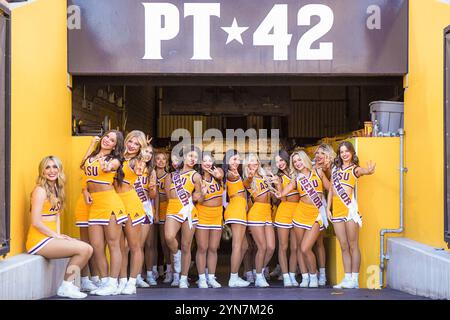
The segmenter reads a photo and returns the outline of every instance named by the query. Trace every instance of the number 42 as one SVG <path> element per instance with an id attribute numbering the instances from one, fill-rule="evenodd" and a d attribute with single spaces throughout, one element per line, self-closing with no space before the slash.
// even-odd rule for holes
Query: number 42
<path id="1" fill-rule="evenodd" d="M 333 60 L 333 42 L 320 42 L 318 50 L 310 48 L 314 42 L 318 40 L 331 30 L 334 22 L 334 15 L 332 10 L 328 6 L 319 4 L 304 5 L 298 12 L 297 17 L 297 22 L 298 26 L 311 26 L 311 16 L 319 16 L 320 22 L 304 34 L 300 39 L 297 46 L 297 60 Z M 288 47 L 291 43 L 292 35 L 288 33 L 288 4 L 276 4 L 254 32 L 253 37 L 253 45 L 258 46 L 273 46 L 274 52 L 274 60 L 288 60 Z"/>

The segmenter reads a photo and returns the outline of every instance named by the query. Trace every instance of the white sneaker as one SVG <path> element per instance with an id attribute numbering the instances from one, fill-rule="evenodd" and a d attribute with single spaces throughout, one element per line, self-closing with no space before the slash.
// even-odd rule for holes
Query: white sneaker
<path id="1" fill-rule="evenodd" d="M 183 288 L 184 289 L 189 288 L 189 284 L 187 279 L 180 279 L 179 282 L 179 288 Z M 207 285 L 206 286 L 207 288 Z"/>
<path id="2" fill-rule="evenodd" d="M 57 294 L 58 296 L 63 297 L 75 299 L 79 299 L 86 298 L 88 294 L 80 292 L 78 287 L 77 287 L 72 283 L 68 283 L 64 280 L 63 282 L 59 288 L 58 287 Z"/>
<path id="3" fill-rule="evenodd" d="M 129 295 L 136 294 L 136 284 L 132 283 L 129 281 L 128 281 L 125 287 L 121 292 L 121 294 L 125 295 Z"/>
<path id="4" fill-rule="evenodd" d="M 173 280 L 173 273 L 171 272 L 166 272 L 165 279 L 164 278 L 163 283 L 167 284 L 172 282 Z"/>
<path id="5" fill-rule="evenodd" d="M 228 283 L 228 286 L 231 287 L 246 287 L 250 285 L 250 282 L 246 281 L 239 277 L 235 278 L 237 279 L 232 280 L 230 279 Z"/>
<path id="6" fill-rule="evenodd" d="M 209 277 L 208 280 L 208 285 L 213 288 L 220 288 L 222 287 L 220 283 L 217 282 L 215 278 L 211 277 Z"/>
<path id="7" fill-rule="evenodd" d="M 97 285 L 97 289 L 95 289 L 89 292 L 92 295 L 96 295 L 97 291 L 104 288 L 108 285 L 108 281 L 104 282 L 100 281 L 98 287 Z"/>
<path id="8" fill-rule="evenodd" d="M 353 289 L 359 289 L 359 281 L 357 280 L 352 280 L 353 282 Z"/>
<path id="9" fill-rule="evenodd" d="M 117 290 L 118 290 L 117 279 L 116 282 L 112 281 L 108 282 L 108 283 L 105 287 L 100 289 L 96 291 L 96 295 L 103 296 L 114 295 Z"/>
<path id="10" fill-rule="evenodd" d="M 252 272 L 247 272 L 245 275 L 246 280 L 245 278 L 245 280 L 252 284 L 253 283 L 255 282 L 255 278 Z"/>
<path id="11" fill-rule="evenodd" d="M 144 280 L 141 275 L 138 275 L 136 281 L 136 287 L 141 288 L 147 288 L 151 286 L 146 282 Z"/>
<path id="12" fill-rule="evenodd" d="M 318 280 L 317 275 L 315 276 L 310 276 L 309 287 L 310 288 L 318 288 L 319 284 L 318 286 Z"/>
<path id="13" fill-rule="evenodd" d="M 124 277 L 123 279 L 120 279 L 115 291 L 112 295 L 118 295 L 122 294 L 123 289 L 125 288 L 128 282 L 127 281 Z"/>
<path id="14" fill-rule="evenodd" d="M 283 283 L 284 287 L 293 287 L 293 282 L 292 284 L 291 280 L 289 276 L 287 277 L 283 277 Z"/>
<path id="15" fill-rule="evenodd" d="M 319 280 L 318 282 L 319 286 L 325 286 L 326 284 L 326 275 L 324 274 L 320 274 L 319 276 Z"/>
<path id="16" fill-rule="evenodd" d="M 269 280 L 270 278 L 269 269 L 267 266 L 265 269 L 264 267 L 264 271 L 263 274 L 266 280 Z"/>
<path id="17" fill-rule="evenodd" d="M 174 269 L 175 273 L 181 273 L 181 250 L 178 250 L 176 254 L 174 254 Z"/>
<path id="18" fill-rule="evenodd" d="M 340 283 L 332 287 L 335 289 L 354 289 L 355 287 L 355 286 L 354 282 L 350 279 L 345 279 L 344 277 L 344 280 Z"/>
<path id="19" fill-rule="evenodd" d="M 84 280 L 86 281 L 81 281 L 81 287 L 80 291 L 85 292 L 90 292 L 99 288 L 90 280 Z"/>
<path id="20" fill-rule="evenodd" d="M 179 273 L 175 273 L 174 275 L 173 273 L 173 280 L 171 284 L 171 286 L 176 287 L 180 286 L 179 285 L 180 278 L 179 277 Z"/>
<path id="21" fill-rule="evenodd" d="M 198 288 L 208 288 L 208 284 L 206 280 L 207 279 L 199 279 L 198 282 Z M 181 283 L 180 284 L 181 286 Z"/>
<path id="22" fill-rule="evenodd" d="M 291 275 L 291 274 L 289 275 L 292 285 L 297 287 L 298 285 L 299 287 L 299 284 L 296 279 L 295 276 L 295 274 Z"/>
<path id="23" fill-rule="evenodd" d="M 147 275 L 147 279 L 146 279 L 149 285 L 152 286 L 156 286 L 157 284 L 156 278 L 154 277 L 154 273 L 152 272 L 148 272 Z"/>
<path id="24" fill-rule="evenodd" d="M 264 276 L 262 278 L 258 278 L 257 276 L 255 283 L 255 287 L 263 287 L 263 288 L 271 286 L 267 283 L 267 282 Z"/>
<path id="25" fill-rule="evenodd" d="M 309 277 L 307 278 L 302 278 L 302 282 L 298 285 L 300 286 L 298 287 L 305 288 L 309 287 L 309 281 L 310 281 Z"/>

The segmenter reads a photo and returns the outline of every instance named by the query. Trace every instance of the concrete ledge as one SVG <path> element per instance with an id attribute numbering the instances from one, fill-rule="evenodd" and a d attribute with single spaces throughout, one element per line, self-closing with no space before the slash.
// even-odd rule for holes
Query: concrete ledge
<path id="1" fill-rule="evenodd" d="M 450 299 L 450 253 L 444 250 L 440 250 L 411 240 L 406 238 L 388 238 L 388 251 L 389 259 L 387 267 L 387 285 L 391 288 L 406 292 L 415 295 L 423 296 L 435 299 Z"/>
<path id="2" fill-rule="evenodd" d="M 40 299 L 50 297 L 55 295 L 58 287 L 62 281 L 68 261 L 68 259 L 54 259 L 50 260 L 46 259 L 41 256 L 35 256 L 27 254 L 22 254 L 0 261 L 0 299 L 5 300 L 19 300 Z"/>

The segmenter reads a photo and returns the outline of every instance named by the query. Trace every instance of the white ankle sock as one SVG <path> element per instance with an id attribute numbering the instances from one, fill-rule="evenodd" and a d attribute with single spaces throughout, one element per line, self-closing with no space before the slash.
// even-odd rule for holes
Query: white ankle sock
<path id="1" fill-rule="evenodd" d="M 204 274 L 199 274 L 199 280 L 203 280 L 206 281 L 206 275 Z"/>
<path id="2" fill-rule="evenodd" d="M 126 284 L 128 280 L 127 278 L 120 278 L 119 280 L 119 284 L 121 284 L 125 283 Z"/>
<path id="3" fill-rule="evenodd" d="M 128 283 L 133 284 L 131 285 L 136 285 L 136 278 L 132 278 L 130 277 L 128 281 Z"/>
<path id="4" fill-rule="evenodd" d="M 290 281 L 290 274 L 288 273 L 283 273 L 283 279 L 289 279 Z"/>
<path id="5" fill-rule="evenodd" d="M 320 268 L 319 271 L 320 275 L 325 275 L 326 273 L 326 269 L 324 268 Z"/>
<path id="6" fill-rule="evenodd" d="M 294 272 L 289 272 L 289 275 L 291 279 L 295 279 L 296 275 L 296 273 Z"/>
<path id="7" fill-rule="evenodd" d="M 109 284 L 112 284 L 117 286 L 118 282 L 117 278 L 110 277 L 109 280 Z"/>
<path id="8" fill-rule="evenodd" d="M 88 276 L 84 277 L 81 277 L 81 282 L 84 283 L 91 280 L 89 278 Z"/>
<path id="9" fill-rule="evenodd" d="M 157 265 L 153 265 L 152 270 L 153 272 L 157 272 Z"/>
<path id="10" fill-rule="evenodd" d="M 352 280 L 352 274 L 350 273 L 345 273 L 344 279 L 347 280 Z"/>
<path id="11" fill-rule="evenodd" d="M 302 279 L 304 280 L 309 279 L 309 274 L 307 273 L 303 274 L 302 275 Z"/>
<path id="12" fill-rule="evenodd" d="M 96 282 L 98 282 L 100 280 L 99 277 L 100 276 L 92 276 L 91 279 L 91 281 Z"/>
<path id="13" fill-rule="evenodd" d="M 238 273 L 230 273 L 230 280 L 237 280 L 238 276 Z"/>
<path id="14" fill-rule="evenodd" d="M 214 279 L 215 281 L 215 274 L 208 274 L 208 278 L 209 280 L 213 280 Z"/>
<path id="15" fill-rule="evenodd" d="M 180 283 L 182 281 L 186 281 L 187 283 L 187 276 L 185 275 L 181 275 L 180 278 Z"/>
<path id="16" fill-rule="evenodd" d="M 358 281 L 359 275 L 359 273 L 353 273 L 352 272 L 351 277 L 353 281 Z"/>
<path id="17" fill-rule="evenodd" d="M 263 273 L 256 273 L 256 277 L 257 281 L 258 279 L 262 279 L 263 277 Z"/>

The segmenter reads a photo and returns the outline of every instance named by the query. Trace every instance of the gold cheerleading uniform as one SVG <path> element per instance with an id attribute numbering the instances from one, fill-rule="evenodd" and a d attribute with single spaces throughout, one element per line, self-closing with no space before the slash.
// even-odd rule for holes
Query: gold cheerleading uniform
<path id="1" fill-rule="evenodd" d="M 188 219 L 183 217 L 183 214 L 180 214 L 181 209 L 183 209 L 183 205 L 177 195 L 173 199 L 169 199 L 167 207 L 166 215 L 166 219 L 169 218 L 174 219 L 181 223 L 183 223 Z M 183 188 L 188 194 L 190 198 L 195 189 L 195 183 L 193 177 L 196 172 L 195 170 L 190 170 L 180 174 L 180 178 L 182 183 Z M 197 210 L 195 206 L 194 206 L 191 214 L 192 218 L 192 223 L 197 225 L 198 221 L 197 214 Z M 175 186 L 173 180 L 170 186 L 170 190 L 175 190 Z"/>
<path id="2" fill-rule="evenodd" d="M 227 206 L 224 213 L 224 224 L 236 224 L 247 225 L 247 210 L 246 191 L 241 176 L 239 179 L 235 181 L 226 180 L 226 185 L 227 193 L 230 199 L 230 201 Z M 243 197 L 237 194 L 243 194 Z"/>
<path id="3" fill-rule="evenodd" d="M 135 226 L 144 222 L 146 218 L 146 214 L 142 203 L 139 197 L 134 188 L 134 184 L 138 177 L 138 176 L 133 170 L 130 166 L 130 161 L 126 159 L 123 163 L 123 168 L 124 176 L 123 183 L 129 185 L 133 188 L 127 192 L 118 193 L 119 197 L 121 198 L 124 205 L 126 214 L 131 218 L 132 226 Z"/>
<path id="4" fill-rule="evenodd" d="M 319 225 L 320 230 L 323 230 L 324 228 L 321 216 L 318 208 L 314 204 L 310 204 L 303 202 L 300 200 L 294 213 L 293 219 L 293 223 L 294 227 L 302 228 L 307 230 L 311 230 L 316 221 Z M 310 172 L 309 178 L 307 178 L 318 194 L 322 197 L 323 193 L 323 186 L 322 181 L 316 170 Z M 309 197 L 306 190 L 305 191 L 298 180 L 297 183 L 297 189 L 299 193 L 301 198 L 305 197 Z"/>
<path id="5" fill-rule="evenodd" d="M 159 179 L 157 176 L 157 181 L 158 191 L 160 199 L 164 196 L 167 200 L 167 195 L 165 191 L 165 180 L 169 173 L 165 172 Z M 166 219 L 166 215 L 167 211 L 168 201 L 166 200 L 167 201 L 159 202 L 159 224 L 164 224 Z"/>
<path id="6" fill-rule="evenodd" d="M 89 225 L 108 225 L 112 215 L 115 215 L 116 223 L 120 224 L 124 222 L 128 219 L 123 202 L 116 192 L 114 189 L 103 191 L 90 193 L 93 202 L 90 206 L 89 211 Z M 89 158 L 85 161 L 84 168 L 86 182 L 88 182 L 106 185 L 113 185 L 114 179 L 116 173 L 115 171 L 105 172 L 101 169 L 98 159 L 91 162 Z"/>
<path id="7" fill-rule="evenodd" d="M 55 239 L 44 234 L 32 225 L 31 225 L 28 232 L 26 244 L 26 248 L 28 253 L 33 255 L 37 253 L 44 247 L 52 240 Z M 59 206 L 53 207 L 48 199 L 46 199 L 43 205 L 41 216 L 44 217 L 56 217 L 60 212 Z M 52 221 L 42 221 L 43 224 L 56 233 L 57 231 L 57 221 L 56 220 Z"/>
<path id="8" fill-rule="evenodd" d="M 83 194 L 84 193 L 81 193 L 78 198 L 75 208 L 75 223 L 77 227 L 83 228 L 88 227 L 89 223 L 89 213 L 90 207 L 91 205 L 86 204 Z M 87 187 L 86 179 L 86 175 L 82 175 L 82 189 L 86 189 Z"/>
<path id="9" fill-rule="evenodd" d="M 347 222 L 348 220 L 349 210 L 347 206 L 343 203 L 340 197 L 337 195 L 333 185 L 332 210 L 332 222 Z M 344 169 L 338 167 L 338 177 L 342 185 L 346 186 L 351 188 L 351 192 L 349 196 L 351 200 L 353 197 L 353 192 L 356 185 L 357 179 L 358 179 L 354 170 L 358 167 L 355 165 L 351 165 Z"/>
<path id="10" fill-rule="evenodd" d="M 197 227 L 199 229 L 214 230 L 222 230 L 222 221 L 223 207 L 221 202 L 219 206 L 214 206 L 210 207 L 202 204 L 195 204 L 198 212 L 198 219 L 199 221 Z M 208 181 L 203 179 L 203 182 L 207 189 L 207 193 L 204 197 L 204 203 L 210 200 L 223 197 L 223 190 L 221 182 L 219 182 L 212 177 L 210 181 Z"/>
<path id="11" fill-rule="evenodd" d="M 297 202 L 287 201 L 281 201 L 276 212 L 274 226 L 281 228 L 285 228 L 289 229 L 293 227 L 293 216 L 298 204 Z M 287 187 L 291 181 L 290 177 L 284 174 L 281 177 L 281 183 L 283 189 Z M 287 195 L 287 197 L 295 195 L 299 195 L 299 193 L 296 186 L 294 190 Z"/>
<path id="12" fill-rule="evenodd" d="M 248 213 L 247 218 L 247 225 L 251 227 L 254 226 L 260 226 L 273 225 L 272 220 L 272 206 L 270 202 L 266 203 L 258 202 L 254 201 L 252 206 Z M 256 189 L 248 189 L 248 190 L 254 200 L 255 199 L 260 196 L 269 192 L 270 190 L 267 182 L 263 178 L 257 177 L 253 177 L 253 183 L 255 183 Z"/>

